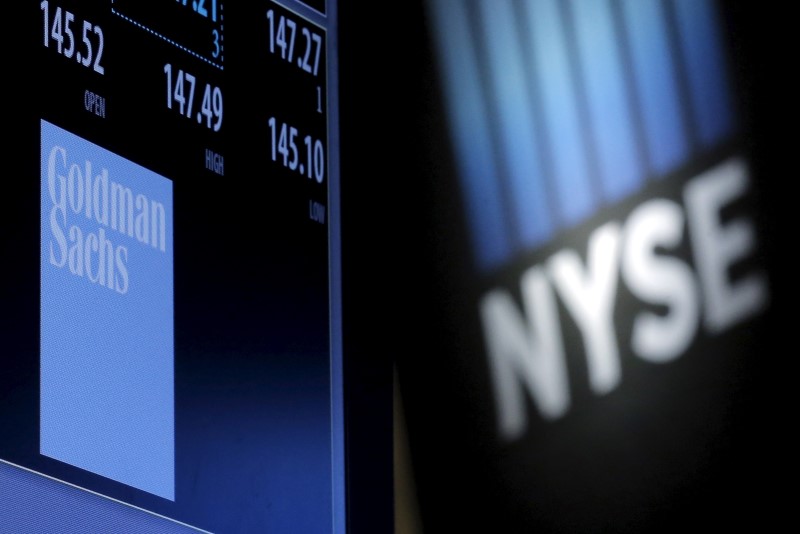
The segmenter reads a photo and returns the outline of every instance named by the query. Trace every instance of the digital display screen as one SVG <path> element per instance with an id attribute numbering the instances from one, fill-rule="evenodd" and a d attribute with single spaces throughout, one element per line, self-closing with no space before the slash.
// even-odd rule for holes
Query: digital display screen
<path id="1" fill-rule="evenodd" d="M 0 218 L 4 229 L 1 295 L 0 452 L 0 530 L 18 532 L 64 531 L 209 532 L 345 532 L 339 209 L 339 141 L 336 2 L 189 0 L 42 0 L 13 10 L 25 50 L 26 76 L 17 87 L 28 103 L 16 109 L 11 121 L 14 187 Z"/>

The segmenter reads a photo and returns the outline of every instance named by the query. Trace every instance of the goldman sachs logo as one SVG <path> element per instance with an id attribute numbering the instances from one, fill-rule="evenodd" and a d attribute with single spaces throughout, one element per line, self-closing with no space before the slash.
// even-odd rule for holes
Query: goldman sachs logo
<path id="1" fill-rule="evenodd" d="M 562 325 L 569 320 L 581 334 L 590 390 L 601 396 L 615 390 L 623 379 L 620 350 L 657 365 L 683 356 L 700 330 L 713 337 L 760 313 L 769 302 L 766 275 L 755 268 L 733 279 L 731 267 L 755 253 L 758 237 L 750 213 L 725 218 L 723 211 L 747 198 L 750 185 L 748 164 L 735 150 L 736 127 L 715 4 L 710 1 L 597 0 L 583 1 L 532 0 L 528 2 L 436 0 L 431 6 L 452 136 L 477 270 L 488 276 L 533 257 L 518 279 L 518 288 L 495 287 L 482 294 L 478 305 L 495 394 L 500 435 L 510 440 L 524 433 L 529 420 L 524 397 L 529 395 L 541 418 L 554 421 L 570 411 L 571 398 Z M 600 220 L 580 248 L 565 247 L 544 257 L 536 250 L 551 249 L 577 226 L 636 200 L 624 217 Z M 633 312 L 629 338 L 621 339 L 614 320 L 622 285 L 642 306 Z M 669 191 L 672 195 L 644 194 L 650 191 Z M 689 248 L 688 258 L 675 251 Z"/>

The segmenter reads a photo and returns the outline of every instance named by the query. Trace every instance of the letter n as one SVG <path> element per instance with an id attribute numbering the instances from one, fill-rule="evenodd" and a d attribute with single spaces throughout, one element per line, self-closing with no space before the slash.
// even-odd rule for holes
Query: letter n
<path id="1" fill-rule="evenodd" d="M 495 392 L 499 430 L 503 438 L 510 440 L 523 434 L 527 425 L 527 415 L 525 405 L 525 391 L 530 395 L 543 418 L 552 420 L 563 416 L 570 404 L 568 381 L 561 332 L 554 297 L 546 276 L 539 267 L 533 267 L 526 272 L 522 279 L 522 299 L 524 309 L 521 313 L 508 291 L 494 290 L 482 297 L 480 310 Z"/>

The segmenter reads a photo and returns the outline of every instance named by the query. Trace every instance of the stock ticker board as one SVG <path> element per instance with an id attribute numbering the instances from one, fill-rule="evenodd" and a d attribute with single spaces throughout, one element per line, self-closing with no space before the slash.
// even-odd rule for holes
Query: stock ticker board
<path id="1" fill-rule="evenodd" d="M 344 531 L 343 425 L 339 326 L 338 137 L 335 6 L 334 2 L 189 0 L 44 0 L 13 9 L 21 53 L 15 55 L 26 75 L 18 80 L 10 147 L 16 184 L 3 213 L 4 237 L 3 336 L 0 415 L 1 531 L 202 531 L 215 532 Z"/>

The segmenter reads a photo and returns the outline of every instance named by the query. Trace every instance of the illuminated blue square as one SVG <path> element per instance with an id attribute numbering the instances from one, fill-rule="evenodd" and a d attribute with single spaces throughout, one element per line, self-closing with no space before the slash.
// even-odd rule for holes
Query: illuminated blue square
<path id="1" fill-rule="evenodd" d="M 41 121 L 41 331 L 40 454 L 174 501 L 174 361 L 172 189 L 171 181 L 56 126 Z"/>

